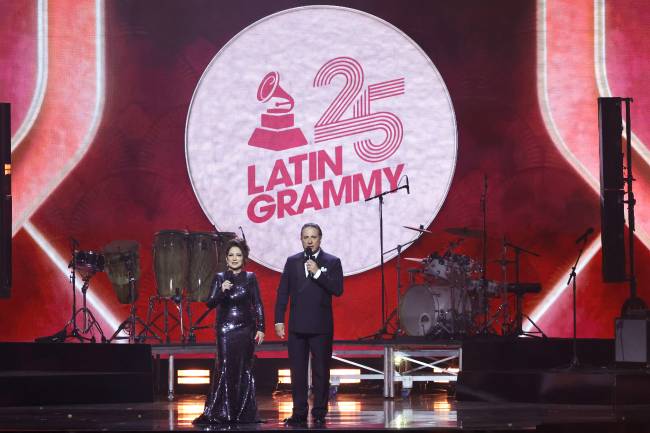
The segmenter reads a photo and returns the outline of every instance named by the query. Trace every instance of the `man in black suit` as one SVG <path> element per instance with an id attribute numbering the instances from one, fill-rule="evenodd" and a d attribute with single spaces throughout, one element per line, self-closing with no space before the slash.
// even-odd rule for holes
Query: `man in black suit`
<path id="1" fill-rule="evenodd" d="M 306 425 L 308 410 L 308 363 L 310 351 L 312 355 L 312 379 L 314 400 L 312 410 L 312 417 L 316 425 L 325 425 L 329 394 L 329 370 L 332 351 L 333 331 L 332 296 L 340 296 L 343 292 L 343 273 L 340 259 L 323 251 L 320 247 L 322 231 L 318 224 L 308 223 L 301 228 L 301 240 L 304 251 L 289 257 L 284 267 L 277 293 L 275 312 L 275 330 L 278 337 L 285 338 L 284 318 L 287 304 L 291 298 L 289 317 L 288 336 L 288 348 L 291 374 L 293 409 L 292 416 L 284 421 L 290 425 Z"/>

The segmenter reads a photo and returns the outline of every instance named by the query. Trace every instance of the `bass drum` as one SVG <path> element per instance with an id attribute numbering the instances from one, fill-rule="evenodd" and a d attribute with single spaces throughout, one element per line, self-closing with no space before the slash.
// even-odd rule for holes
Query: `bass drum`
<path id="1" fill-rule="evenodd" d="M 465 290 L 452 288 L 444 285 L 424 285 L 420 284 L 409 287 L 400 302 L 400 326 L 403 332 L 410 336 L 425 336 L 431 334 L 438 328 L 449 329 L 455 313 L 457 322 L 471 313 L 471 302 Z"/>
<path id="2" fill-rule="evenodd" d="M 403 332 L 410 336 L 422 336 L 427 335 L 433 331 L 434 324 L 437 320 L 438 303 L 432 286 L 426 285 L 414 285 L 409 287 L 400 302 L 399 310 L 400 316 L 400 326 Z"/>

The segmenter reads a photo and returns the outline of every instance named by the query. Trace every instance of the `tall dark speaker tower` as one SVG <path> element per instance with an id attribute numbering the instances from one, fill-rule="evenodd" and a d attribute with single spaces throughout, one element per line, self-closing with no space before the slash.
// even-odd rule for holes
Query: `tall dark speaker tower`
<path id="1" fill-rule="evenodd" d="M 602 247 L 602 263 L 603 281 L 608 282 L 620 282 L 627 281 L 626 270 L 626 260 L 624 234 L 625 221 L 624 214 L 624 202 L 625 198 L 624 185 L 622 135 L 623 130 L 621 109 L 622 97 L 600 97 L 598 101 L 600 153 L 600 192 Z"/>
<path id="2" fill-rule="evenodd" d="M 11 244 L 12 238 L 11 234 L 12 218 L 11 177 L 11 137 L 10 114 L 10 104 L 0 102 L 0 156 L 2 164 L 1 170 L 0 189 L 0 298 L 6 298 L 10 297 L 12 280 L 11 269 Z"/>

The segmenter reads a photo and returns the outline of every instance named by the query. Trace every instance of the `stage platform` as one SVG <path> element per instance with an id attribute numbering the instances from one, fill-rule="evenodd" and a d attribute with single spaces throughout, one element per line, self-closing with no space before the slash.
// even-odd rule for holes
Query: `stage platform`
<path id="1" fill-rule="evenodd" d="M 444 391 L 423 395 L 412 395 L 408 398 L 385 399 L 379 394 L 339 394 L 331 403 L 326 426 L 326 430 L 349 431 L 393 431 L 400 430 L 438 432 L 480 432 L 493 431 L 554 433 L 585 432 L 593 433 L 610 432 L 622 432 L 637 433 L 650 432 L 650 406 L 621 407 L 586 405 L 499 404 L 476 402 L 457 402 Z M 299 431 L 303 429 L 283 426 L 282 419 L 289 415 L 291 401 L 289 392 L 276 393 L 260 391 L 257 398 L 263 422 L 258 424 L 206 429 L 194 428 L 190 423 L 203 409 L 204 395 L 182 395 L 172 402 L 161 400 L 151 403 L 78 405 L 62 406 L 0 408 L 0 431 L 207 431 L 231 430 L 240 431 Z M 310 420 L 307 429 L 316 431 Z"/>
<path id="2" fill-rule="evenodd" d="M 353 367 L 359 370 L 359 374 L 350 374 L 340 375 L 333 371 L 330 380 L 331 385 L 336 388 L 345 379 L 380 382 L 383 386 L 383 397 L 394 398 L 398 386 L 402 393 L 409 393 L 416 382 L 438 382 L 447 383 L 456 381 L 462 362 L 462 341 L 452 339 L 436 340 L 408 337 L 386 340 L 379 339 L 365 340 L 338 340 L 333 343 L 332 361 L 340 367 Z M 174 379 L 178 359 L 197 357 L 215 357 L 215 344 L 162 344 L 152 346 L 152 353 L 156 360 L 154 369 L 159 376 L 164 368 L 167 372 L 167 395 L 169 400 L 173 400 L 176 392 Z M 256 355 L 263 364 L 265 359 L 274 358 L 287 358 L 287 342 L 266 342 L 256 347 Z M 403 365 L 411 365 L 407 368 L 399 368 Z M 272 379 L 277 383 L 277 376 Z M 378 364 L 373 360 L 380 360 Z M 274 365 L 267 362 L 267 366 Z"/>
<path id="3" fill-rule="evenodd" d="M 509 339 L 490 337 L 466 339 L 462 342 L 409 339 L 334 342 L 333 364 L 356 365 L 360 371 L 357 384 L 344 384 L 335 375 L 327 429 L 353 431 L 363 430 L 474 431 L 609 432 L 650 432 L 649 376 L 647 368 L 623 368 L 614 364 L 612 340 L 579 340 L 577 348 L 582 367 L 573 371 L 565 368 L 571 358 L 571 339 Z M 202 410 L 206 389 L 173 387 L 182 362 L 213 365 L 215 350 L 214 344 L 131 345 L 117 344 L 5 343 L 2 365 L 7 380 L 12 379 L 15 391 L 3 388 L 5 397 L 36 383 L 42 399 L 11 404 L 8 399 L 0 410 L 0 431 L 106 431 L 125 430 L 148 431 L 193 430 L 191 422 Z M 297 430 L 283 426 L 281 421 L 291 413 L 290 384 L 278 385 L 277 370 L 286 367 L 286 343 L 269 342 L 258 347 L 255 372 L 258 389 L 257 397 L 263 423 L 226 428 L 230 430 Z M 76 395 L 74 399 L 52 401 L 67 384 L 59 382 L 57 390 L 41 380 L 33 381 L 49 370 L 71 383 L 81 385 L 91 378 L 97 381 L 94 395 Z M 170 380 L 154 393 L 157 375 Z M 135 373 L 147 376 L 148 380 L 138 384 L 131 379 Z M 549 395 L 561 395 L 563 405 L 547 399 Z M 110 385 L 100 378 L 107 376 L 116 378 Z M 105 393 L 119 385 L 122 392 Z M 90 364 L 95 367 L 92 375 L 88 374 Z M 25 386 L 18 386 L 22 379 L 28 379 Z M 98 401 L 98 397 L 112 399 Z"/>

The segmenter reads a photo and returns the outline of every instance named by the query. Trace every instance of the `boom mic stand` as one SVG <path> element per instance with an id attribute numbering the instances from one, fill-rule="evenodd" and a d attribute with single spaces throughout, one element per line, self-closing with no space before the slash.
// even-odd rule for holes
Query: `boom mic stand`
<path id="1" fill-rule="evenodd" d="M 384 196 L 394 193 L 402 189 L 407 189 L 407 193 L 410 193 L 408 179 L 407 177 L 407 183 L 391 190 L 383 192 L 364 200 L 368 202 L 372 200 L 377 199 L 379 203 L 379 213 L 380 235 L 380 261 L 381 283 L 381 315 L 382 325 L 380 329 L 370 336 L 363 337 L 360 339 L 366 339 L 371 337 L 375 338 L 379 338 L 386 333 L 387 327 L 387 322 L 385 312 L 385 281 L 384 258 L 383 235 L 383 206 Z"/>
<path id="2" fill-rule="evenodd" d="M 400 325 L 399 307 L 401 302 L 401 252 L 403 248 L 412 244 L 417 240 L 417 238 L 404 244 L 399 244 L 394 248 L 384 253 L 384 254 L 388 254 L 394 251 L 397 251 L 396 265 L 397 281 L 397 302 L 396 306 L 386 319 L 381 329 L 374 334 L 360 338 L 364 339 L 372 337 L 376 338 L 381 335 L 389 334 L 388 326 L 393 318 L 396 317 L 396 323 L 393 335 L 394 337 L 399 333 Z"/>
<path id="3" fill-rule="evenodd" d="M 569 366 L 569 369 L 573 369 L 579 367 L 579 362 L 577 354 L 577 337 L 576 314 L 576 294 L 577 290 L 576 275 L 576 269 L 579 261 L 585 249 L 589 233 L 591 233 L 588 230 L 582 237 L 581 243 L 578 255 L 573 267 L 572 267 L 567 285 L 572 283 L 573 308 L 572 306 L 573 321 L 572 353 L 572 360 Z"/>

